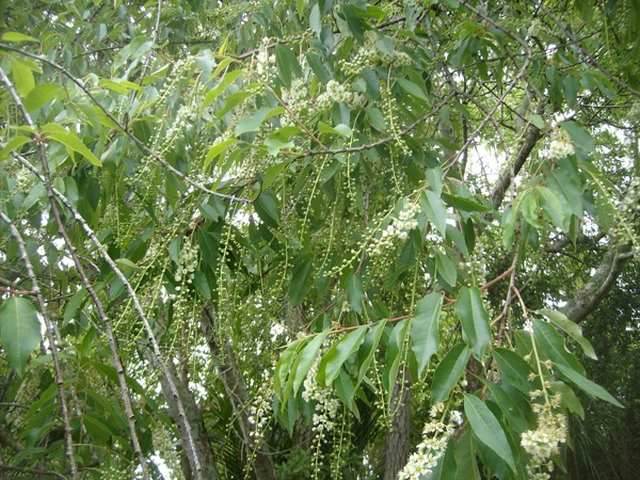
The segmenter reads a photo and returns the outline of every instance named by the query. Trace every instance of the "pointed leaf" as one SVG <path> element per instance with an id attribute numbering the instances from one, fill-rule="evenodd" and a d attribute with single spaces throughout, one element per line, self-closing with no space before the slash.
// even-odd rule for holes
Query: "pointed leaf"
<path id="1" fill-rule="evenodd" d="M 542 314 L 556 326 L 561 329 L 577 342 L 579 344 L 586 356 L 594 360 L 597 360 L 597 356 L 590 342 L 583 336 L 581 327 L 567 318 L 563 313 L 554 310 L 542 309 L 537 312 Z"/>
<path id="2" fill-rule="evenodd" d="M 461 343 L 452 348 L 443 359 L 437 367 L 433 377 L 432 392 L 432 403 L 438 403 L 444 401 L 448 396 L 450 392 L 459 380 L 465 369 L 471 353 L 464 344 Z"/>
<path id="3" fill-rule="evenodd" d="M 429 363 L 431 356 L 437 352 L 439 341 L 439 321 L 443 299 L 442 294 L 436 293 L 431 293 L 422 298 L 418 303 L 415 316 L 411 323 L 411 347 L 416 357 L 418 370 L 418 374 L 420 377 Z"/>
<path id="4" fill-rule="evenodd" d="M 33 351 L 38 345 L 41 339 L 40 330 L 40 324 L 38 320 L 36 310 L 30 300 L 20 297 L 12 297 L 4 301 L 0 309 L 0 340 L 3 344 L 9 365 L 13 368 L 21 375 L 29 357 Z"/>
<path id="5" fill-rule="evenodd" d="M 489 316 L 483 305 L 480 290 L 475 287 L 470 288 L 464 287 L 460 289 L 456 306 L 457 314 L 461 320 L 463 332 L 466 342 L 477 357 L 481 357 L 485 352 L 491 341 L 491 336 L 489 326 Z"/>
<path id="6" fill-rule="evenodd" d="M 318 382 L 322 385 L 330 386 L 338 375 L 342 366 L 354 352 L 356 352 L 362 343 L 366 334 L 368 327 L 364 324 L 348 334 L 340 341 L 332 346 L 322 358 L 319 365 L 318 372 Z"/>
<path id="7" fill-rule="evenodd" d="M 556 366 L 563 375 L 569 380 L 585 392 L 592 396 L 606 401 L 611 404 L 620 408 L 624 408 L 624 406 L 601 386 L 593 382 L 574 370 L 562 364 L 556 364 Z"/>

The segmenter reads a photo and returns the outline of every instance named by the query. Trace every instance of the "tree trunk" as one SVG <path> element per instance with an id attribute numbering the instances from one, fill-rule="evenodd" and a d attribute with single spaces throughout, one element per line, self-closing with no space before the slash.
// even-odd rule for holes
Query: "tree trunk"
<path id="1" fill-rule="evenodd" d="M 166 361 L 166 368 L 170 369 L 186 414 L 186 420 L 189 424 L 202 469 L 202 480 L 215 480 L 219 478 L 216 470 L 211 447 L 201 413 L 190 390 L 187 383 L 177 374 L 176 369 L 171 361 Z M 187 430 L 178 412 L 177 399 L 172 395 L 170 386 L 165 374 L 162 369 L 158 369 L 160 373 L 160 379 L 161 387 L 169 408 L 169 414 L 179 429 L 182 447 L 182 468 L 185 480 L 193 479 L 194 463 L 193 453 L 189 447 Z M 153 356 L 150 352 L 146 352 L 146 356 L 149 362 L 157 368 Z"/>
<path id="2" fill-rule="evenodd" d="M 219 361 L 218 370 L 226 392 L 237 417 L 244 442 L 249 450 L 255 453 L 254 470 L 257 480 L 276 480 L 276 474 L 274 466 L 268 453 L 267 445 L 256 445 L 250 435 L 252 429 L 245 407 L 249 403 L 249 398 L 244 380 L 237 366 L 233 349 L 229 341 L 225 342 L 223 353 L 221 350 L 215 334 L 215 320 L 210 310 L 204 309 L 201 321 L 201 327 L 207 341 L 210 351 Z"/>
<path id="3" fill-rule="evenodd" d="M 406 379 L 403 385 L 400 377 L 395 384 L 390 405 L 391 411 L 395 413 L 393 417 L 390 430 L 386 433 L 384 443 L 384 480 L 393 480 L 397 479 L 398 474 L 405 465 L 408 459 L 410 452 L 411 410 L 411 399 L 410 382 Z"/>

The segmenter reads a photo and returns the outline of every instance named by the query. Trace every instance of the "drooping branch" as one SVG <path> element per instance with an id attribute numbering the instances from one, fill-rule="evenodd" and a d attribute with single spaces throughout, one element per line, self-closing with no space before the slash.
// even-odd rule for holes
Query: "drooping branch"
<path id="1" fill-rule="evenodd" d="M 45 325 L 45 329 L 54 368 L 54 374 L 55 382 L 57 386 L 61 412 L 64 426 L 64 433 L 66 449 L 66 453 L 73 480 L 79 479 L 77 465 L 75 459 L 70 415 L 65 392 L 62 368 L 57 348 L 56 336 L 53 324 L 49 318 L 46 304 L 35 275 L 33 266 L 27 252 L 26 246 L 22 235 L 16 227 L 12 220 L 2 211 L 0 211 L 0 217 L 9 227 L 11 234 L 17 242 L 21 258 L 26 268 L 27 274 L 32 283 L 32 288 L 35 293 L 43 321 Z M 4 78 L 4 72 L 0 69 L 0 73 Z"/>
<path id="2" fill-rule="evenodd" d="M 147 464 L 142 451 L 135 424 L 135 415 L 133 411 L 131 397 L 126 379 L 126 374 L 120 357 L 117 340 L 114 334 L 111 321 L 108 317 L 102 303 L 88 277 L 76 250 L 64 226 L 52 186 L 45 143 L 38 140 L 37 145 L 37 152 L 43 172 L 42 178 L 51 208 L 58 230 L 64 241 L 67 249 L 79 274 L 82 283 L 88 292 L 99 318 L 105 329 L 112 356 L 112 362 L 117 374 L 121 396 L 127 419 L 132 447 L 142 470 L 143 479 L 147 480 L 150 478 Z M 17 93 L 13 85 L 4 72 L 0 67 L 0 77 L 7 88 L 29 126 L 35 128 L 36 126 Z"/>
<path id="3" fill-rule="evenodd" d="M 579 322 L 585 318 L 588 314 L 594 310 L 615 284 L 617 278 L 623 271 L 627 263 L 632 257 L 631 245 L 627 244 L 621 245 L 612 245 L 605 254 L 600 264 L 588 282 L 580 289 L 576 293 L 573 297 L 561 310 L 568 318 L 575 322 Z"/>
<path id="4" fill-rule="evenodd" d="M 102 257 L 125 287 L 127 294 L 131 300 L 135 311 L 142 323 L 151 347 L 151 351 L 158 366 L 166 378 L 168 389 L 175 400 L 177 413 L 183 419 L 187 418 L 185 409 L 178 391 L 175 377 L 166 364 L 162 357 L 160 346 L 153 328 L 132 285 L 113 259 L 109 254 L 106 247 L 98 238 L 96 234 L 84 218 L 65 195 L 53 187 L 53 192 L 57 198 L 71 213 L 73 217 L 79 224 L 97 250 L 98 254 Z M 203 466 L 198 455 L 198 450 L 188 421 L 184 421 L 185 429 L 185 441 L 186 445 L 193 455 L 189 458 L 193 460 L 192 470 L 195 474 L 196 480 L 205 480 L 202 474 Z M 13 155 L 43 183 L 43 178 L 31 164 L 21 156 L 15 154 Z"/>

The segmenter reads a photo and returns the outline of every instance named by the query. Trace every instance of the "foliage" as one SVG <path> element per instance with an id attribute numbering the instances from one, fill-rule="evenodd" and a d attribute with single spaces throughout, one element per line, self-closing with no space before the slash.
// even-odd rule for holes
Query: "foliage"
<path id="1" fill-rule="evenodd" d="M 209 0 L 137 2 L 75 0 L 0 4 L 0 97 L 0 376 L 0 471 L 12 478 L 41 475 L 63 478 L 337 478 L 512 479 L 583 478 L 599 460 L 581 443 L 601 412 L 621 419 L 613 409 L 635 406 L 638 390 L 624 356 L 637 349 L 637 310 L 626 304 L 640 252 L 640 75 L 640 6 L 636 0 L 524 2 L 323 0 L 220 2 Z M 628 372 L 618 384 L 597 372 Z"/>

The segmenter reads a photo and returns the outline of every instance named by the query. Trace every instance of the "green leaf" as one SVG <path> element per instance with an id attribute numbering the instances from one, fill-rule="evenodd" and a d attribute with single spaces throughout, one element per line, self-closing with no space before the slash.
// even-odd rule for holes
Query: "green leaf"
<path id="1" fill-rule="evenodd" d="M 416 358 L 418 371 L 418 375 L 422 376 L 433 354 L 437 352 L 439 344 L 439 321 L 443 299 L 443 294 L 433 292 L 425 296 L 418 302 L 415 316 L 411 323 L 411 346 Z"/>
<path id="2" fill-rule="evenodd" d="M 592 136 L 580 125 L 573 121 L 566 121 L 561 123 L 561 127 L 565 129 L 569 134 L 577 151 L 586 156 L 594 150 L 595 146 Z"/>
<path id="3" fill-rule="evenodd" d="M 48 102 L 54 99 L 59 98 L 63 95 L 64 89 L 60 86 L 56 84 L 41 84 L 32 89 L 24 100 L 25 107 L 32 113 L 42 107 Z"/>
<path id="4" fill-rule="evenodd" d="M 318 3 L 315 3 L 311 9 L 309 17 L 309 21 L 310 27 L 312 31 L 319 35 L 322 29 L 321 18 L 320 8 Z"/>
<path id="5" fill-rule="evenodd" d="M 308 281 L 310 277 L 312 269 L 312 261 L 310 257 L 304 254 L 296 263 L 294 267 L 288 293 L 292 305 L 299 305 L 302 301 L 308 290 Z"/>
<path id="6" fill-rule="evenodd" d="M 351 273 L 346 280 L 346 289 L 347 299 L 349 303 L 351 310 L 359 314 L 362 313 L 362 304 L 364 297 L 364 293 L 362 287 L 362 282 L 359 276 L 353 273 Z"/>
<path id="7" fill-rule="evenodd" d="M 280 211 L 277 199 L 274 194 L 269 191 L 263 191 L 257 198 L 254 203 L 254 207 L 260 218 L 268 225 L 275 227 L 280 223 Z"/>
<path id="8" fill-rule="evenodd" d="M 533 322 L 534 337 L 536 344 L 544 355 L 555 363 L 559 363 L 575 370 L 580 370 L 581 373 L 585 371 L 580 365 L 575 356 L 566 350 L 563 337 L 549 324 L 539 319 L 534 319 Z"/>
<path id="9" fill-rule="evenodd" d="M 437 273 L 450 287 L 455 287 L 457 279 L 457 271 L 455 263 L 445 254 L 438 251 L 436 254 L 436 265 Z"/>
<path id="10" fill-rule="evenodd" d="M 24 136 L 20 135 L 16 135 L 16 136 L 10 139 L 0 151 L 0 160 L 6 159 L 10 156 L 12 152 L 17 150 L 31 140 L 29 137 Z"/>
<path id="11" fill-rule="evenodd" d="M 1 37 L 2 41 L 17 43 L 24 42 L 39 42 L 36 38 L 17 32 L 4 32 Z"/>
<path id="12" fill-rule="evenodd" d="M 459 196 L 446 193 L 442 193 L 442 197 L 447 204 L 457 209 L 462 211 L 477 212 L 484 212 L 488 210 L 488 207 L 480 203 L 472 198 Z"/>
<path id="13" fill-rule="evenodd" d="M 337 377 L 343 364 L 349 359 L 349 357 L 357 351 L 363 342 L 369 326 L 363 325 L 348 334 L 340 341 L 332 346 L 322 358 L 319 365 L 318 372 L 318 381 L 320 385 L 330 386 Z"/>
<path id="14" fill-rule="evenodd" d="M 428 99 L 422 89 L 418 85 L 411 81 L 406 79 L 398 78 L 397 81 L 401 88 L 411 95 L 424 101 L 428 103 Z"/>
<path id="15" fill-rule="evenodd" d="M 239 135 L 250 132 L 257 131 L 264 120 L 266 119 L 272 108 L 266 107 L 258 110 L 249 116 L 239 121 L 234 130 L 235 135 Z"/>
<path id="16" fill-rule="evenodd" d="M 297 59 L 290 49 L 284 45 L 276 45 L 275 52 L 276 61 L 281 78 L 286 86 L 290 88 L 293 77 L 301 75 L 302 71 Z"/>
<path id="17" fill-rule="evenodd" d="M 36 310 L 30 300 L 20 297 L 11 297 L 4 301 L 0 309 L 0 341 L 2 341 L 9 365 L 13 368 L 21 375 L 29 357 L 33 351 L 38 345 L 41 339 L 40 330 L 40 323 L 38 320 Z"/>
<path id="18" fill-rule="evenodd" d="M 330 330 L 326 330 L 315 336 L 304 348 L 301 352 L 298 358 L 293 382 L 292 386 L 294 395 L 297 395 L 298 391 L 304 380 L 310 368 L 314 362 L 321 347 Z"/>
<path id="19" fill-rule="evenodd" d="M 563 375 L 569 380 L 585 392 L 592 396 L 606 401 L 611 404 L 620 408 L 624 408 L 624 406 L 601 386 L 593 382 L 574 370 L 562 364 L 556 364 L 556 366 Z"/>
<path id="20" fill-rule="evenodd" d="M 480 290 L 475 287 L 470 288 L 464 287 L 459 290 L 458 299 L 456 303 L 456 310 L 462 324 L 463 336 L 466 342 L 478 358 L 482 357 L 491 341 L 491 337 L 489 325 L 489 316 L 483 305 Z"/>
<path id="21" fill-rule="evenodd" d="M 16 90 L 22 97 L 26 97 L 35 86 L 35 82 L 31 66 L 26 63 L 19 60 L 14 60 L 12 63 L 11 72 L 15 85 Z"/>
<path id="22" fill-rule="evenodd" d="M 379 343 L 387 323 L 387 320 L 381 320 L 371 327 L 368 332 L 358 353 L 359 367 L 357 380 L 354 388 L 357 389 L 364 379 L 367 372 L 373 360 Z"/>
<path id="23" fill-rule="evenodd" d="M 556 326 L 561 329 L 578 343 L 586 356 L 594 360 L 597 360 L 597 356 L 590 342 L 583 336 L 581 327 L 566 317 L 563 313 L 554 310 L 542 309 L 536 312 L 544 316 Z"/>
<path id="24" fill-rule="evenodd" d="M 295 361 L 300 350 L 308 340 L 307 338 L 301 338 L 290 344 L 280 356 L 276 364 L 274 375 L 274 391 L 277 397 L 282 401 L 285 394 L 285 387 L 287 384 L 288 377 L 291 373 L 291 368 L 294 361 Z M 286 401 L 283 401 L 284 405 L 286 405 Z"/>
<path id="25" fill-rule="evenodd" d="M 102 163 L 87 147 L 76 134 L 65 129 L 57 124 L 48 124 L 42 127 L 42 131 L 51 139 L 63 144 L 67 149 L 78 153 L 84 157 L 93 165 L 97 167 L 101 167 Z"/>
<path id="26" fill-rule="evenodd" d="M 141 86 L 133 82 L 121 79 L 112 80 L 110 79 L 101 79 L 98 84 L 103 87 L 114 92 L 125 95 L 130 93 L 132 91 L 141 91 Z"/>
<path id="27" fill-rule="evenodd" d="M 237 139 L 233 138 L 229 138 L 211 146 L 207 153 L 204 163 L 204 167 L 205 169 L 209 167 L 213 160 L 230 148 L 237 143 Z"/>
<path id="28" fill-rule="evenodd" d="M 387 343 L 387 348 L 385 354 L 385 365 L 383 381 L 383 386 L 387 389 L 388 395 L 387 401 L 391 403 L 391 399 L 398 372 L 403 359 L 403 349 L 407 332 L 407 327 L 409 323 L 405 320 L 401 320 L 395 324 L 389 336 Z"/>
<path id="29" fill-rule="evenodd" d="M 204 98 L 203 103 L 204 106 L 207 106 L 214 102 L 218 96 L 222 94 L 225 90 L 241 76 L 245 72 L 241 69 L 237 69 L 227 73 L 225 75 L 219 82 L 215 87 L 208 91 Z"/>
<path id="30" fill-rule="evenodd" d="M 510 466 L 515 473 L 515 464 L 512 452 L 505 434 L 500 424 L 491 411 L 482 400 L 471 394 L 464 394 L 464 410 L 475 436 L 485 445 L 495 453 Z"/>
<path id="31" fill-rule="evenodd" d="M 423 196 L 422 207 L 429 220 L 437 229 L 443 237 L 446 237 L 446 219 L 447 217 L 444 205 L 440 196 L 431 190 L 427 190 Z"/>
<path id="32" fill-rule="evenodd" d="M 429 189 L 434 192 L 438 195 L 442 195 L 444 173 L 440 167 L 436 167 L 434 168 L 430 168 L 425 170 L 425 176 L 427 183 Z"/>
<path id="33" fill-rule="evenodd" d="M 461 343 L 453 347 L 442 360 L 436 369 L 433 377 L 432 390 L 432 403 L 438 403 L 446 400 L 450 392 L 459 380 L 465 369 L 471 353 L 465 345 Z"/>
<path id="34" fill-rule="evenodd" d="M 531 370 L 528 364 L 519 355 L 512 351 L 506 349 L 498 348 L 494 350 L 494 357 L 501 371 L 503 381 L 507 382 L 525 394 L 530 391 L 530 387 L 528 377 Z"/>
<path id="35" fill-rule="evenodd" d="M 565 232 L 568 232 L 569 217 L 570 213 L 565 209 L 563 204 L 555 193 L 547 187 L 539 186 L 535 188 L 542 198 L 542 207 L 556 227 Z"/>

